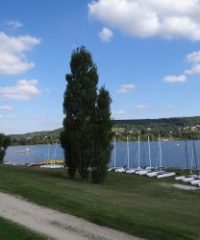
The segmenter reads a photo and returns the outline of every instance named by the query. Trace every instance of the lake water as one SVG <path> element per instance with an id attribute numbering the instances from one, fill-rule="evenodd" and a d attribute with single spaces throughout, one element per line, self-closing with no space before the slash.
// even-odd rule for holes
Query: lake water
<path id="1" fill-rule="evenodd" d="M 161 141 L 162 159 L 162 166 L 170 167 L 175 168 L 187 168 L 187 164 L 190 167 L 196 168 L 195 159 L 195 155 L 198 168 L 200 167 L 200 140 L 194 141 L 194 147 L 193 145 L 193 141 Z M 27 147 L 32 151 L 26 153 L 18 152 L 19 151 L 26 148 L 22 146 L 12 146 L 7 149 L 6 155 L 4 159 L 4 164 L 10 164 L 23 165 L 27 163 L 33 163 L 40 162 L 46 159 L 55 159 L 64 159 L 63 150 L 60 146 L 53 145 L 47 146 L 49 145 L 32 145 Z M 116 166 L 120 167 L 126 165 L 127 167 L 127 146 L 126 142 L 116 142 Z M 129 142 L 129 164 L 130 168 L 137 167 L 138 163 L 138 142 Z M 157 141 L 151 141 L 150 144 L 151 160 L 152 166 L 159 166 L 160 158 L 160 150 L 159 145 Z M 149 166 L 149 153 L 148 142 L 140 142 L 140 158 L 141 166 Z M 109 165 L 110 167 L 114 165 L 114 151 L 112 151 Z"/>

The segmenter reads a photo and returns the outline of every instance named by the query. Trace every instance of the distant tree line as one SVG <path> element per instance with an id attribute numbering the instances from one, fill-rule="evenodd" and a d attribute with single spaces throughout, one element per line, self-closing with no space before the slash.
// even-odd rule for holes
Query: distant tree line
<path id="1" fill-rule="evenodd" d="M 11 145 L 30 145 L 43 144 L 47 144 L 60 143 L 60 135 L 61 129 L 57 129 L 57 130 L 45 132 L 41 132 L 22 134 L 14 135 L 10 135 L 11 141 Z"/>
<path id="2" fill-rule="evenodd" d="M 200 117 L 185 117 L 181 118 L 176 118 L 156 119 L 134 120 L 114 120 L 114 126 L 113 130 L 117 136 L 118 140 L 121 141 L 125 140 L 127 135 L 128 135 L 131 140 L 136 140 L 139 135 L 142 140 L 146 140 L 148 134 L 154 141 L 160 136 L 167 139 L 200 139 Z"/>
<path id="3" fill-rule="evenodd" d="M 112 120 L 113 127 L 112 128 L 113 134 L 115 134 L 118 141 L 125 141 L 128 134 L 130 140 L 137 140 L 139 134 L 141 139 L 142 140 L 146 140 L 148 135 L 150 135 L 151 139 L 156 140 L 160 134 L 161 138 L 174 139 L 200 139 L 200 117 L 186 117 L 182 118 L 178 118 L 158 119 L 136 120 Z M 11 141 L 11 145 L 28 145 L 41 144 L 56 143 L 60 143 L 60 138 L 59 140 L 60 133 L 63 129 L 56 129 L 58 130 L 41 132 L 32 133 L 17 135 L 10 135 Z"/>

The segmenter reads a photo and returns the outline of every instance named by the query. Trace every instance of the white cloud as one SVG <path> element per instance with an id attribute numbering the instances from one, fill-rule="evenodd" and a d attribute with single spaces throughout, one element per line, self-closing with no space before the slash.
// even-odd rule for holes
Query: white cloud
<path id="1" fill-rule="evenodd" d="M 32 96 L 37 95 L 41 92 L 40 91 L 37 86 L 38 83 L 37 80 L 33 79 L 31 80 L 19 80 L 15 86 L 4 87 L 0 87 L 0 97 L 12 99 L 16 99 L 27 100 L 31 98 Z"/>
<path id="2" fill-rule="evenodd" d="M 20 21 L 16 20 L 11 20 L 7 22 L 6 21 L 5 25 L 14 29 L 20 28 L 24 26 L 23 25 Z"/>
<path id="3" fill-rule="evenodd" d="M 200 51 L 195 51 L 186 55 L 187 62 L 192 64 L 193 65 L 189 68 L 183 71 L 183 73 L 177 76 L 175 75 L 171 75 L 164 77 L 164 81 L 171 83 L 179 82 L 179 83 L 187 81 L 187 78 L 192 75 L 199 75 L 200 73 Z"/>
<path id="4" fill-rule="evenodd" d="M 170 83 L 182 83 L 187 81 L 187 77 L 184 75 L 169 75 L 164 77 L 164 81 Z"/>
<path id="5" fill-rule="evenodd" d="M 185 74 L 189 75 L 193 75 L 200 74 L 200 64 L 197 64 L 195 65 L 191 68 L 185 71 Z"/>
<path id="6" fill-rule="evenodd" d="M 34 46 L 38 45 L 40 43 L 40 39 L 26 35 L 27 36 L 16 36 L 18 37 L 10 36 L 8 35 L 3 32 L 0 32 L 0 74 L 11 75 L 19 74 L 27 71 L 34 67 L 34 63 L 28 61 L 25 55 L 26 52 L 32 50 Z"/>
<path id="7" fill-rule="evenodd" d="M 7 120 L 14 119 L 16 117 L 13 115 L 0 115 L 0 120 Z"/>
<path id="8" fill-rule="evenodd" d="M 112 111 L 112 118 L 115 119 L 126 119 L 127 117 L 127 111 L 125 110 L 118 110 L 116 111 Z"/>
<path id="9" fill-rule="evenodd" d="M 115 115 L 119 116 L 120 114 L 120 116 L 126 114 L 126 111 L 124 110 L 120 110 L 116 111 L 113 111 L 112 114 Z"/>
<path id="10" fill-rule="evenodd" d="M 185 70 L 185 74 L 188 75 L 193 75 L 200 74 L 200 51 L 195 51 L 197 52 L 193 52 L 187 55 L 186 57 L 188 62 L 194 63 L 193 64 L 193 66 L 189 69 Z"/>
<path id="11" fill-rule="evenodd" d="M 12 107 L 8 105 L 3 105 L 5 106 L 0 106 L 0 110 L 6 110 L 7 111 L 12 110 Z"/>
<path id="12" fill-rule="evenodd" d="M 116 91 L 119 93 L 126 93 L 133 92 L 136 88 L 137 87 L 133 84 L 124 84 L 126 85 L 121 85 L 119 89 Z"/>
<path id="13" fill-rule="evenodd" d="M 103 27 L 100 33 L 99 34 L 100 39 L 105 42 L 109 42 L 113 36 L 113 32 L 108 28 L 107 27 Z"/>
<path id="14" fill-rule="evenodd" d="M 186 57 L 188 61 L 188 62 L 192 62 L 197 63 L 195 62 L 200 62 L 200 51 L 195 51 L 197 52 L 193 52 L 187 55 Z"/>
<path id="15" fill-rule="evenodd" d="M 166 38 L 183 38 L 193 40 L 193 41 L 200 40 L 200 0 L 153 0 L 98 0 L 92 2 L 88 4 L 89 15 L 95 18 L 110 27 L 118 30 L 129 35 L 143 38 L 148 37 L 158 36 Z"/>
<path id="16" fill-rule="evenodd" d="M 144 104 L 139 104 L 135 106 L 135 109 L 142 111 L 149 109 L 149 106 L 148 106 Z"/>

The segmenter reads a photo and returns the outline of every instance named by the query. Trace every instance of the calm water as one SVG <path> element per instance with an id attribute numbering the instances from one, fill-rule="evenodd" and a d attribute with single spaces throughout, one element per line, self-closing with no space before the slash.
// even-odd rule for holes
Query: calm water
<path id="1" fill-rule="evenodd" d="M 181 168 L 187 168 L 187 165 L 192 166 L 195 168 L 195 153 L 196 155 L 196 159 L 199 169 L 200 165 L 200 140 L 194 142 L 195 149 L 193 146 L 193 141 L 161 141 L 162 159 L 162 166 Z M 8 148 L 4 161 L 4 163 L 9 164 L 15 164 L 24 165 L 25 163 L 36 162 L 40 162 L 48 158 L 48 147 L 49 149 L 49 159 L 64 159 L 63 152 L 62 148 L 59 146 L 51 145 L 50 148 L 46 145 L 31 145 L 33 146 L 28 146 L 31 151 L 27 153 L 23 153 L 17 152 L 18 150 L 25 149 L 23 146 L 13 146 Z M 126 142 L 116 142 L 116 166 L 122 166 L 127 165 L 127 146 Z M 138 146 L 137 142 L 129 142 L 130 167 L 137 167 L 138 161 Z M 151 158 L 152 166 L 159 166 L 160 157 L 159 150 L 159 145 L 157 141 L 150 142 Z M 140 156 L 141 166 L 149 166 L 149 161 L 148 142 L 140 142 Z M 111 154 L 109 166 L 114 166 L 114 156 L 113 151 Z"/>

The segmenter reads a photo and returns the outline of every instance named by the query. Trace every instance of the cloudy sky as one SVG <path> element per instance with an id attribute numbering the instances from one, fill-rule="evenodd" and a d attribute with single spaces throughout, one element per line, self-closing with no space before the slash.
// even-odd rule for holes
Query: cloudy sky
<path id="1" fill-rule="evenodd" d="M 0 0 L 0 131 L 7 134 L 56 129 L 62 126 L 63 115 L 62 110 L 63 94 L 66 86 L 65 75 L 70 71 L 69 64 L 71 53 L 76 46 L 84 45 L 92 54 L 94 61 L 97 65 L 99 76 L 99 86 L 104 85 L 110 92 L 112 99 L 112 117 L 116 119 L 131 119 L 188 116 L 200 115 L 200 13 L 200 0 L 88 0 L 27 0 Z"/>

